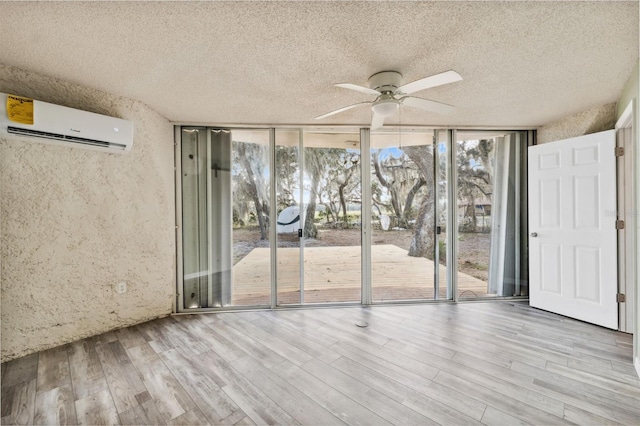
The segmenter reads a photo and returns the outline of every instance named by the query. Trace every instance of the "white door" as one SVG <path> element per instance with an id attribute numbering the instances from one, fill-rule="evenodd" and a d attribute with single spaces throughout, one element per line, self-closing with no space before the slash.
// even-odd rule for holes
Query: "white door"
<path id="1" fill-rule="evenodd" d="M 530 147 L 528 155 L 529 191 L 529 222 L 530 302 L 532 306 L 610 328 L 618 329 L 617 280 L 616 184 L 615 130 Z"/>

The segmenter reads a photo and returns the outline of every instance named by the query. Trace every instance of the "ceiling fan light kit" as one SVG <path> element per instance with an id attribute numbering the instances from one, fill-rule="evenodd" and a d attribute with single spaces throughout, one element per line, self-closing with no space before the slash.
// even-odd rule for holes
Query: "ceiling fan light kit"
<path id="1" fill-rule="evenodd" d="M 431 112 L 445 114 L 453 110 L 453 106 L 431 100 L 409 96 L 408 95 L 415 92 L 462 80 L 461 76 L 455 71 L 451 70 L 402 85 L 402 74 L 396 71 L 385 71 L 379 72 L 369 77 L 368 82 L 369 88 L 349 83 L 341 83 L 334 86 L 376 96 L 375 100 L 368 102 L 361 102 L 344 107 L 319 116 L 314 118 L 322 119 L 351 109 L 363 105 L 371 105 L 372 115 L 371 129 L 376 129 L 382 127 L 385 119 L 397 112 L 401 104 Z"/>
<path id="2" fill-rule="evenodd" d="M 384 117 L 388 117 L 396 113 L 400 105 L 400 101 L 393 99 L 386 100 L 382 100 L 372 104 L 371 108 L 374 114 L 378 114 Z"/>

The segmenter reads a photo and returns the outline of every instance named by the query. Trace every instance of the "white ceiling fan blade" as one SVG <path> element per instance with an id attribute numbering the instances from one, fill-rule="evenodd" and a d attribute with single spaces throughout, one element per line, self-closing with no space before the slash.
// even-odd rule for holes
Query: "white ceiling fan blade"
<path id="1" fill-rule="evenodd" d="M 339 84 L 335 84 L 336 87 L 339 87 L 352 90 L 371 95 L 377 96 L 381 94 L 381 93 L 376 90 L 361 86 L 353 84 L 347 83 L 341 83 Z"/>
<path id="2" fill-rule="evenodd" d="M 421 98 L 413 97 L 404 97 L 400 99 L 403 105 L 419 108 L 424 110 L 441 114 L 446 114 L 450 112 L 455 109 L 453 106 L 446 104 L 442 103 Z"/>
<path id="3" fill-rule="evenodd" d="M 428 77 L 400 86 L 396 92 L 400 92 L 403 94 L 409 94 L 430 88 L 462 80 L 462 78 L 456 71 L 450 70 L 445 72 Z"/>
<path id="4" fill-rule="evenodd" d="M 322 115 L 315 117 L 316 120 L 318 120 L 326 118 L 335 114 L 363 105 L 367 104 L 371 104 L 373 102 L 365 101 L 367 102 L 362 102 L 354 104 L 344 107 L 338 109 Z"/>
<path id="5" fill-rule="evenodd" d="M 385 117 L 383 115 L 374 113 L 373 111 L 373 114 L 371 126 L 371 130 L 375 130 L 380 128 L 384 125 L 384 121 Z"/>

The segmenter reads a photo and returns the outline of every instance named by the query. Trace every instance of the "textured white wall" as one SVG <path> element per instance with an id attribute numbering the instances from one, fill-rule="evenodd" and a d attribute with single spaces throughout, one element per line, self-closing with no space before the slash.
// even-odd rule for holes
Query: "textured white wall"
<path id="1" fill-rule="evenodd" d="M 0 91 L 130 120 L 134 123 L 135 132 L 133 149 L 129 154 L 121 155 L 36 143 L 37 139 L 0 134 L 0 233 L 2 361 L 106 331 L 166 315 L 172 312 L 175 280 L 174 150 L 172 126 L 166 119 L 142 103 L 51 78 L 0 65 Z M 128 292 L 122 295 L 115 292 L 114 285 L 120 281 L 128 282 Z"/>
<path id="2" fill-rule="evenodd" d="M 543 126 L 537 130 L 537 143 L 541 144 L 555 141 L 599 132 L 615 128 L 616 116 L 616 103 L 611 103 L 595 107 L 577 114 L 572 115 L 555 122 Z"/>

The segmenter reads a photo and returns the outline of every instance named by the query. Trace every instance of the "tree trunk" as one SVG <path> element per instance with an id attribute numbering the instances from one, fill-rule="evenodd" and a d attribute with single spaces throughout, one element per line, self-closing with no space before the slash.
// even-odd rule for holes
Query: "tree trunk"
<path id="1" fill-rule="evenodd" d="M 316 205 L 317 193 L 317 188 L 319 184 L 320 178 L 320 169 L 316 167 L 312 169 L 312 178 L 310 192 L 310 199 L 308 203 L 305 217 L 304 236 L 308 238 L 317 238 L 318 232 L 314 222 L 315 218 Z"/>
<path id="2" fill-rule="evenodd" d="M 348 223 L 348 217 L 345 197 L 344 192 L 349 182 L 352 175 L 352 171 L 350 171 L 350 172 L 346 177 L 344 182 L 339 185 L 339 195 L 340 203 L 343 213 L 343 219 L 345 223 Z"/>
<path id="3" fill-rule="evenodd" d="M 315 191 L 311 190 L 311 198 L 307 206 L 306 214 L 305 216 L 304 237 L 309 238 L 317 238 L 317 228 L 314 223 L 316 206 L 316 202 L 314 197 Z"/>
<path id="4" fill-rule="evenodd" d="M 416 227 L 413 238 L 411 242 L 408 255 L 414 257 L 426 257 L 433 260 L 435 246 L 434 229 L 433 225 L 434 221 L 433 214 L 433 201 L 425 197 L 425 202 L 422 203 L 420 208 L 416 222 Z"/>
<path id="5" fill-rule="evenodd" d="M 373 154 L 372 159 L 374 167 L 374 171 L 377 178 L 381 185 L 387 189 L 391 198 L 391 202 L 394 213 L 397 217 L 398 221 L 401 221 L 403 217 L 402 210 L 400 205 L 399 198 L 397 190 L 393 185 L 393 184 L 387 181 L 382 174 L 380 167 L 378 156 L 377 152 Z"/>
<path id="6" fill-rule="evenodd" d="M 427 193 L 423 199 L 418 214 L 414 235 L 409 250 L 409 256 L 433 258 L 435 244 L 434 225 L 434 202 L 435 188 L 433 178 L 433 155 L 427 146 L 410 146 L 402 148 L 407 155 L 417 166 L 422 178 L 427 186 Z"/>
<path id="7" fill-rule="evenodd" d="M 247 174 L 249 190 L 255 209 L 260 229 L 261 240 L 265 240 L 267 237 L 267 228 L 265 219 L 262 212 L 262 204 L 258 196 L 258 192 L 256 184 L 255 176 L 248 157 L 246 153 L 246 145 L 243 143 L 238 144 L 239 152 L 239 156 L 242 160 L 243 165 Z"/>
<path id="8" fill-rule="evenodd" d="M 333 224 L 334 223 L 338 220 L 339 212 L 339 208 L 334 201 L 330 201 L 329 203 L 331 214 Z"/>
<path id="9" fill-rule="evenodd" d="M 472 220 L 470 228 L 471 232 L 477 232 L 476 213 L 475 202 L 475 198 L 473 194 L 472 193 L 470 197 L 471 207 L 471 220 Z"/>
<path id="10" fill-rule="evenodd" d="M 318 194 L 318 198 L 319 204 L 325 207 L 325 217 L 326 223 L 330 223 L 330 222 L 329 218 L 331 217 L 335 222 L 335 219 L 329 203 L 325 203 L 322 198 L 322 194 Z"/>
<path id="11" fill-rule="evenodd" d="M 411 211 L 413 202 L 415 195 L 420 189 L 420 188 L 426 184 L 426 180 L 421 177 L 411 189 L 407 195 L 404 207 L 403 216 L 404 221 L 408 224 L 409 218 Z"/>
<path id="12" fill-rule="evenodd" d="M 260 231 L 261 238 L 259 239 L 263 240 L 267 239 L 267 228 L 265 219 L 260 208 L 257 208 L 257 213 Z M 256 197 L 254 200 L 254 205 L 255 203 L 258 207 L 259 206 L 259 202 Z"/>
<path id="13" fill-rule="evenodd" d="M 343 215 L 343 221 L 348 224 L 348 219 L 346 203 L 344 195 L 344 187 L 342 184 L 339 188 L 339 192 L 340 204 L 342 209 Z"/>

